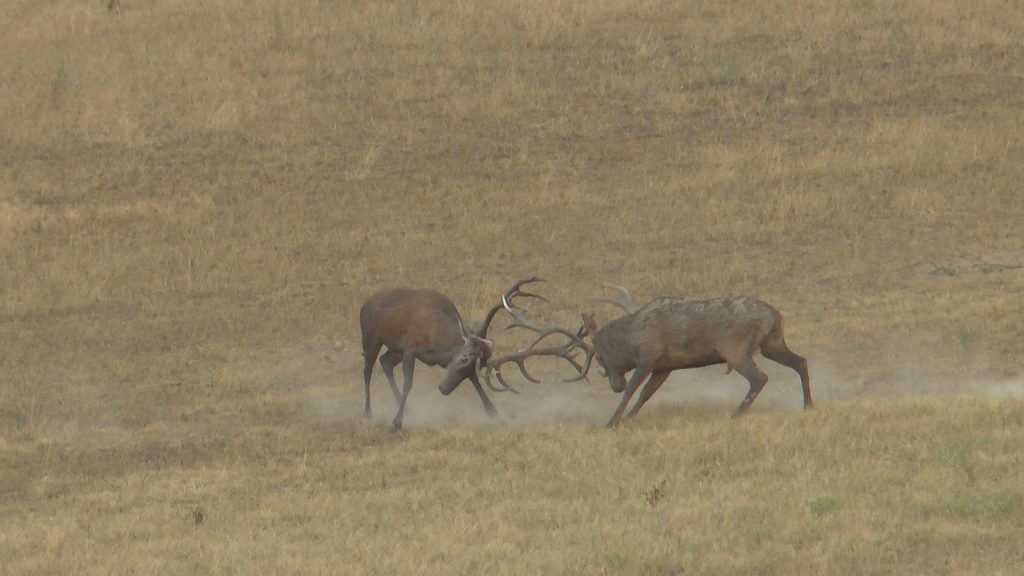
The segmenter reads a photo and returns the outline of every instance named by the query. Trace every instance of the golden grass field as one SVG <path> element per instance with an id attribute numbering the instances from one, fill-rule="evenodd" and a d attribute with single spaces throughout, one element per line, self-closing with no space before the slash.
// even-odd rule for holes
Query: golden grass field
<path id="1" fill-rule="evenodd" d="M 376 1 L 8 0 L 0 21 L 0 574 L 1020 574 L 1024 553 L 1024 11 L 1007 1 L 679 2 L 634 0 Z M 516 277 L 544 276 L 536 317 L 575 328 L 585 310 L 606 322 L 616 310 L 598 302 L 605 281 L 627 285 L 638 301 L 662 294 L 704 297 L 753 293 L 783 310 L 790 347 L 809 359 L 817 410 L 802 412 L 796 374 L 762 361 L 772 379 L 747 418 L 727 418 L 747 389 L 742 378 L 716 367 L 677 373 L 642 413 L 615 432 L 601 428 L 619 400 L 595 371 L 590 383 L 560 384 L 568 365 L 536 361 L 543 385 L 516 381 L 523 395 L 491 394 L 500 416 L 488 419 L 468 383 L 445 399 L 436 390 L 441 371 L 419 366 L 403 433 L 387 432 L 394 405 L 379 369 L 374 376 L 375 422 L 364 423 L 357 308 L 373 290 L 399 284 L 442 289 L 474 323 Z M 498 351 L 515 349 L 527 335 L 497 330 Z"/>

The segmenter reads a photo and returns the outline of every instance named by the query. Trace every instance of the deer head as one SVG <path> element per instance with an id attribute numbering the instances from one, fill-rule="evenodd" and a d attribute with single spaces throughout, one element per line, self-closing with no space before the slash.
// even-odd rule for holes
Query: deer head
<path id="1" fill-rule="evenodd" d="M 444 395 L 448 395 L 455 390 L 462 381 L 468 378 L 472 380 L 477 380 L 481 365 L 488 361 L 495 345 L 493 341 L 487 339 L 466 331 L 460 320 L 459 325 L 462 332 L 464 344 L 453 356 L 447 365 L 445 375 L 439 386 L 440 392 Z"/>
<path id="2" fill-rule="evenodd" d="M 602 371 L 602 376 L 608 376 L 609 374 L 605 359 L 601 351 L 602 347 L 596 342 L 596 336 L 599 330 L 599 326 L 596 321 L 594 313 L 582 313 L 582 325 L 576 335 L 581 343 L 577 345 L 587 352 L 585 365 L 579 371 L 579 375 L 571 380 L 578 380 L 586 378 L 590 368 L 592 360 L 596 360 Z M 619 293 L 619 298 L 600 298 L 599 301 L 609 303 L 623 310 L 624 316 L 629 316 L 634 310 L 630 292 L 624 286 L 604 282 L 605 287 L 613 289 Z M 613 390 L 620 393 L 626 384 L 623 378 L 610 378 Z M 586 337 L 590 337 L 591 341 L 589 344 L 581 340 Z"/>
<path id="3" fill-rule="evenodd" d="M 495 345 L 493 341 L 486 338 L 487 330 L 497 312 L 507 307 L 507 303 L 516 297 L 524 297 L 545 300 L 542 296 L 522 291 L 521 287 L 527 284 L 544 281 L 538 277 L 533 276 L 520 279 L 502 295 L 501 300 L 489 310 L 482 324 L 476 332 L 467 331 L 460 318 L 459 325 L 464 344 L 454 353 L 447 366 L 445 375 L 438 387 L 442 394 L 449 395 L 467 378 L 479 385 L 478 373 L 489 361 Z M 496 388 L 487 379 L 488 386 L 495 391 L 513 390 L 503 382 L 504 388 Z"/>

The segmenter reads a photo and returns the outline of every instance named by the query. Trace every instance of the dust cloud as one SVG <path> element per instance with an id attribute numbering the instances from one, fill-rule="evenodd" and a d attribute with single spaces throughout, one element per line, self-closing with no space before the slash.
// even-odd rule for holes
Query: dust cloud
<path id="1" fill-rule="evenodd" d="M 509 430 L 554 425 L 604 426 L 622 397 L 612 391 L 606 379 L 595 368 L 588 381 L 570 383 L 559 381 L 569 375 L 554 368 L 536 370 L 542 384 L 529 383 L 521 378 L 509 381 L 522 393 L 486 391 L 498 410 L 496 418 L 488 417 L 471 382 L 465 381 L 448 397 L 437 391 L 444 371 L 418 364 L 404 419 L 405 429 L 432 429 L 459 426 L 495 426 Z M 809 355 L 813 398 L 817 406 L 884 400 L 994 398 L 1024 398 L 1024 380 L 1018 378 L 1001 381 L 961 380 L 938 371 L 927 373 L 920 368 L 928 362 L 918 361 L 872 369 L 819 354 Z M 723 365 L 676 371 L 652 398 L 646 407 L 679 405 L 719 410 L 726 418 L 743 399 L 748 389 L 747 382 L 735 372 L 727 374 Z M 345 370 L 327 381 L 322 373 L 303 387 L 302 412 L 320 425 L 361 418 L 363 403 L 363 388 L 361 372 Z M 799 377 L 791 370 L 758 357 L 758 362 L 770 379 L 752 408 L 753 412 L 788 412 L 801 410 L 803 399 Z M 396 404 L 384 376 L 375 370 L 371 383 L 373 424 L 387 426 L 396 413 Z"/>

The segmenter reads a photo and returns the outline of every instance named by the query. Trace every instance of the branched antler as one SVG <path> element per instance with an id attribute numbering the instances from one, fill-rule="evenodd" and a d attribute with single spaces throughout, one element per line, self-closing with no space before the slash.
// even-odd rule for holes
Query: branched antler
<path id="1" fill-rule="evenodd" d="M 520 279 L 502 295 L 500 302 L 496 304 L 489 310 L 476 334 L 480 338 L 485 338 L 490 324 L 494 317 L 503 307 L 507 307 L 507 302 L 518 296 L 520 297 L 533 298 L 544 301 L 548 300 L 540 295 L 522 291 L 519 289 L 524 285 L 537 282 L 543 282 L 544 280 L 535 276 L 528 276 Z"/>
<path id="2" fill-rule="evenodd" d="M 583 375 L 583 367 L 575 361 L 575 349 L 577 345 L 574 341 L 563 345 L 523 350 L 488 360 L 484 375 L 484 379 L 489 388 L 496 391 L 503 391 L 508 390 L 518 394 L 518 390 L 508 384 L 501 372 L 502 365 L 509 363 L 514 363 L 525 378 L 534 383 L 542 382 L 530 374 L 526 368 L 525 363 L 526 358 L 536 356 L 560 357 L 569 362 L 579 373 Z M 497 388 L 492 384 L 491 378 L 492 373 L 504 388 Z"/>
<path id="3" fill-rule="evenodd" d="M 578 376 L 568 379 L 563 380 L 563 382 L 574 382 L 586 379 L 589 383 L 588 373 L 595 353 L 592 345 L 581 339 L 590 334 L 585 320 L 577 332 L 571 344 L 585 351 L 585 361 L 582 367 L 573 360 L 571 362 L 578 372 Z"/>
<path id="4" fill-rule="evenodd" d="M 575 333 L 563 328 L 542 325 L 526 317 L 527 308 L 510 305 L 508 298 L 503 297 L 502 303 L 513 319 L 506 329 L 520 327 L 536 332 L 540 335 L 528 346 L 515 353 L 489 360 L 484 375 L 485 381 L 492 390 L 502 390 L 495 387 L 490 380 L 491 374 L 495 375 L 499 383 L 506 389 L 519 393 L 506 382 L 501 372 L 501 366 L 510 362 L 515 364 L 526 379 L 535 383 L 541 382 L 526 370 L 525 359 L 534 356 L 560 357 L 570 363 L 578 373 L 578 377 L 565 381 L 575 381 L 585 378 L 593 354 L 592 347 L 582 339 L 586 330 L 583 326 Z M 569 341 L 562 345 L 537 348 L 537 344 L 547 337 L 555 334 L 559 334 L 567 337 Z M 580 364 L 574 359 L 578 348 L 584 349 L 587 355 L 586 366 Z"/>
<path id="5" fill-rule="evenodd" d="M 512 322 L 506 327 L 506 330 L 516 327 L 524 328 L 539 333 L 538 337 L 528 346 L 523 350 L 528 350 L 532 348 L 542 340 L 548 336 L 554 334 L 560 334 L 565 336 L 578 345 L 584 343 L 579 335 L 583 332 L 583 327 L 576 334 L 569 330 L 555 326 L 544 326 L 526 317 L 526 313 L 530 308 L 515 307 L 511 306 L 507 300 L 503 298 L 503 304 L 505 308 L 513 318 Z"/>

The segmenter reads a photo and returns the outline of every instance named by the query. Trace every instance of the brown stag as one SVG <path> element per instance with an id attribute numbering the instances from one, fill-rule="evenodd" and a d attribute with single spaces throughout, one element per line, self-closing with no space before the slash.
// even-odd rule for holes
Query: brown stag
<path id="1" fill-rule="evenodd" d="M 380 363 L 395 398 L 398 410 L 392 424 L 392 430 L 401 430 L 406 401 L 412 385 L 414 365 L 417 360 L 427 365 L 446 367 L 445 375 L 438 387 L 443 395 L 450 395 L 464 379 L 470 379 L 479 395 L 487 415 L 496 415 L 495 408 L 483 389 L 478 375 L 482 367 L 486 367 L 485 382 L 495 391 L 504 390 L 491 385 L 490 372 L 498 370 L 503 362 L 515 362 L 530 381 L 537 381 L 526 373 L 523 360 L 532 355 L 555 355 L 553 350 L 539 350 L 523 351 L 491 361 L 494 343 L 486 338 L 488 328 L 495 315 L 516 296 L 543 299 L 538 295 L 520 291 L 523 285 L 542 280 L 534 276 L 517 281 L 490 310 L 477 332 L 470 332 L 464 326 L 458 310 L 447 296 L 431 289 L 391 288 L 372 294 L 361 307 L 360 316 L 364 360 L 365 418 L 371 418 L 370 382 L 373 366 L 383 346 L 388 349 L 380 358 Z M 394 378 L 394 369 L 400 362 L 403 370 L 403 388 L 400 393 Z M 498 371 L 498 379 L 506 390 L 513 390 L 504 380 Z M 566 349 L 563 355 L 570 361 L 570 350 Z"/>
<path id="2" fill-rule="evenodd" d="M 657 298 L 633 313 L 626 289 L 609 285 L 623 292 L 623 298 L 614 302 L 626 311 L 625 315 L 609 322 L 599 329 L 591 314 L 584 315 L 584 330 L 579 334 L 592 336 L 592 344 L 576 343 L 589 354 L 581 378 L 589 369 L 591 358 L 595 357 L 606 373 L 612 389 L 624 395 L 607 426 L 617 427 L 628 403 L 640 384 L 647 379 L 639 398 L 627 417 L 633 417 L 665 381 L 673 370 L 722 364 L 744 376 L 749 381 L 749 392 L 733 413 L 733 417 L 742 416 L 749 408 L 769 378 L 755 363 L 753 356 L 759 351 L 767 358 L 793 369 L 800 376 L 805 409 L 813 407 L 806 359 L 792 352 L 785 343 L 782 316 L 776 308 L 758 299 L 744 296 L 700 300 L 665 297 Z M 624 376 L 631 371 L 628 383 Z"/>

